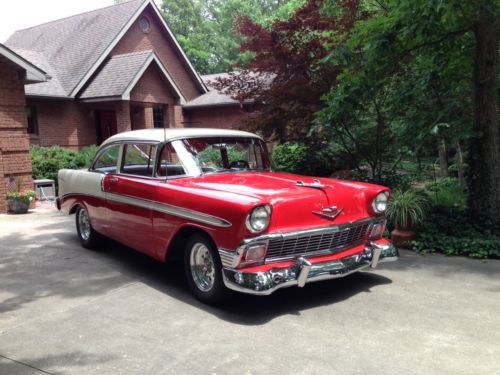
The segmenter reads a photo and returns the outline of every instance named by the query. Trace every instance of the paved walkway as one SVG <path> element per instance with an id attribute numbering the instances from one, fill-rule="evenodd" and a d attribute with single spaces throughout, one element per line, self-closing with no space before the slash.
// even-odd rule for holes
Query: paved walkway
<path id="1" fill-rule="evenodd" d="M 63 216 L 49 207 L 35 210 L 26 215 L 0 215 L 0 374 L 274 374 L 500 374 L 500 261 L 480 261 L 456 257 L 420 256 L 404 251 L 399 262 L 381 265 L 376 271 L 357 274 L 340 280 L 311 284 L 302 289 L 286 289 L 268 297 L 237 296 L 229 303 L 218 308 L 208 307 L 196 301 L 189 293 L 179 265 L 164 266 L 122 246 L 110 242 L 100 253 L 80 248 L 74 229 L 74 217 Z"/>

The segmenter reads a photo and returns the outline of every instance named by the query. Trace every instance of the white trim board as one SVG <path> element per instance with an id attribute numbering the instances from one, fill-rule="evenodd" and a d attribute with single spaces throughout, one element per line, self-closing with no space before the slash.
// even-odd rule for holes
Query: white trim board
<path id="1" fill-rule="evenodd" d="M 0 44 L 0 54 L 6 58 L 26 71 L 26 81 L 37 82 L 46 82 L 51 77 L 41 69 L 37 67 L 2 44 Z"/>

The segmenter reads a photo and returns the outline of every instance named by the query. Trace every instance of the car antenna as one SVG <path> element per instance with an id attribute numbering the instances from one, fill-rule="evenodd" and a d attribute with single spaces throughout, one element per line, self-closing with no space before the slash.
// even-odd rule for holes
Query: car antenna
<path id="1" fill-rule="evenodd" d="M 164 152 L 165 156 L 165 179 L 167 182 L 168 172 L 166 156 L 167 158 L 167 147 L 166 140 L 167 142 L 166 131 L 166 124 L 164 116 L 162 116 L 163 127 L 164 143 L 162 153 Z M 160 160 L 162 156 L 160 153 Z M 160 167 L 161 169 L 161 166 Z"/>

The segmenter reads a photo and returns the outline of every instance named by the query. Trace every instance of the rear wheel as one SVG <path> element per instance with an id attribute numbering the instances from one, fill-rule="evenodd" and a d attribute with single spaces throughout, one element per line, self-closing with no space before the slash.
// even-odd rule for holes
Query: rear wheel
<path id="1" fill-rule="evenodd" d="M 210 304 L 214 304 L 219 302 L 228 297 L 229 292 L 224 285 L 222 278 L 222 266 L 214 245 L 207 236 L 200 234 L 194 234 L 188 240 L 186 246 L 184 260 L 186 277 L 190 288 L 195 296 L 203 302 Z"/>
<path id="2" fill-rule="evenodd" d="M 76 212 L 76 223 L 77 233 L 81 243 L 84 248 L 91 249 L 95 249 L 101 242 L 102 236 L 93 229 L 91 225 L 87 209 L 79 205 Z"/>

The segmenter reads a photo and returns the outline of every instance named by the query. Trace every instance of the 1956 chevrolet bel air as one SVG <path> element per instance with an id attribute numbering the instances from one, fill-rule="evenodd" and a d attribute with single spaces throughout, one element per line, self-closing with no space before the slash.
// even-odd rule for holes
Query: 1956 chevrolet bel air
<path id="1" fill-rule="evenodd" d="M 268 295 L 280 288 L 294 286 L 303 287 L 306 283 L 342 277 L 369 267 L 375 268 L 379 262 L 398 259 L 397 249 L 383 237 L 386 222 L 384 216 L 390 192 L 387 188 L 370 184 L 273 172 L 264 141 L 256 135 L 238 130 L 193 129 L 155 129 L 126 132 L 110 137 L 100 147 L 89 170 L 59 170 L 59 187 L 58 208 L 67 214 L 76 213 L 76 229 L 82 245 L 87 248 L 96 247 L 104 235 L 161 261 L 183 258 L 186 277 L 193 294 L 203 302 L 214 303 L 224 298 L 229 290 L 259 295 Z"/>

